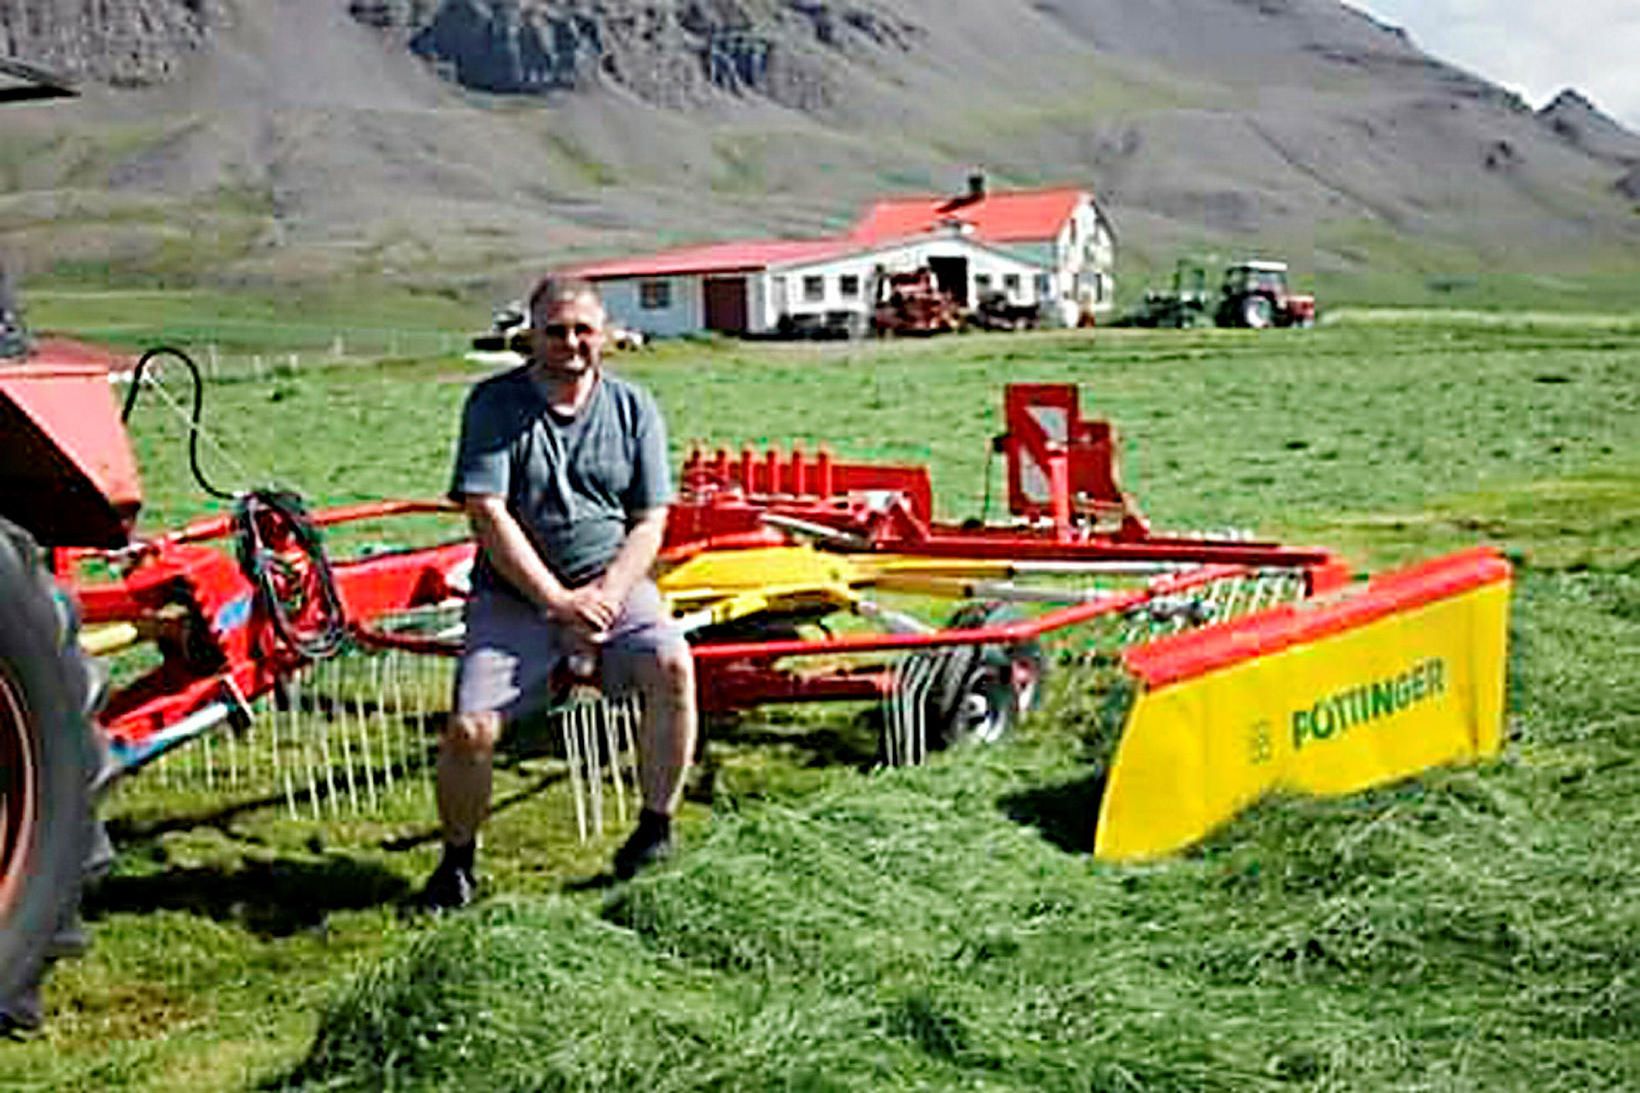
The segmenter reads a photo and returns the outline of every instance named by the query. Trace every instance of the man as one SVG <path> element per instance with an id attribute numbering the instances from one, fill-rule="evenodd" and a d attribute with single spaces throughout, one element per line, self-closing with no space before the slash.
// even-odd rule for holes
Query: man
<path id="1" fill-rule="evenodd" d="M 595 289 L 586 281 L 546 278 L 530 296 L 530 359 L 525 365 L 477 384 L 464 409 L 450 495 L 463 505 L 479 546 L 452 716 L 442 737 L 437 770 L 438 807 L 445 840 L 444 855 L 423 894 L 431 908 L 462 907 L 475 896 L 475 841 L 490 806 L 493 752 L 505 721 L 539 703 L 552 672 L 565 662 L 597 663 L 606 694 L 636 689 L 644 702 L 639 734 L 639 779 L 644 805 L 635 831 L 615 856 L 615 873 L 623 879 L 671 852 L 671 823 L 694 747 L 696 720 L 692 659 L 649 574 L 662 539 L 671 491 L 664 422 L 650 394 L 601 370 L 606 315 Z"/>

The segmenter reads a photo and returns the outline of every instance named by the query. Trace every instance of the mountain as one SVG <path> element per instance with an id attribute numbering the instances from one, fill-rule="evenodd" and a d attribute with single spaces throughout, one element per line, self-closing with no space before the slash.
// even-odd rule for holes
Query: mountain
<path id="1" fill-rule="evenodd" d="M 835 231 L 875 194 L 954 190 L 976 165 L 999 187 L 1074 182 L 1093 188 L 1118 228 L 1125 267 L 1164 266 L 1178 249 L 1286 254 L 1304 273 L 1343 286 L 1414 284 L 1484 271 L 1563 277 L 1640 266 L 1636 138 L 1571 92 L 1540 112 L 1489 82 L 1423 53 L 1403 32 L 1329 0 L 604 0 L 0 0 L 0 54 L 61 69 L 84 81 L 79 101 L 0 110 L 0 234 L 35 275 L 290 278 L 348 275 L 509 281 L 552 262 L 717 237 Z"/>
<path id="2" fill-rule="evenodd" d="M 1569 89 L 1562 91 L 1537 114 L 1561 138 L 1591 156 L 1625 166 L 1640 166 L 1640 136 L 1630 132 L 1613 119 L 1599 110 L 1591 101 L 1575 90 Z"/>

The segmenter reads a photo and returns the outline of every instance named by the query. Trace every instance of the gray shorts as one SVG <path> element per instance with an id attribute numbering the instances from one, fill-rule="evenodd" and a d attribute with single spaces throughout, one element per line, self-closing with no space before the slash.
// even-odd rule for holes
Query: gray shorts
<path id="1" fill-rule="evenodd" d="M 476 593 L 466 606 L 466 642 L 456 673 L 455 704 L 456 713 L 500 712 L 507 720 L 550 702 L 553 676 L 572 654 L 589 652 L 575 631 L 509 594 L 483 591 Z M 607 640 L 596 647 L 596 672 L 604 694 L 618 695 L 633 687 L 636 666 L 671 647 L 686 651 L 688 644 L 672 622 L 655 583 L 645 579 L 634 586 Z"/>

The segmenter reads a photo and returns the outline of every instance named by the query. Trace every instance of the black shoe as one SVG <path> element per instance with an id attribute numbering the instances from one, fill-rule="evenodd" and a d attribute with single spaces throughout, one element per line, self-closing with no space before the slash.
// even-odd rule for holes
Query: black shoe
<path id="1" fill-rule="evenodd" d="M 640 814 L 637 828 L 614 856 L 613 865 L 615 876 L 622 880 L 629 880 L 642 870 L 669 858 L 674 850 L 669 817 L 646 810 Z"/>
<path id="2" fill-rule="evenodd" d="M 25 1034 L 39 1030 L 43 1014 L 38 983 L 29 986 L 17 993 L 0 1013 L 0 1039 L 21 1039 Z"/>
<path id="3" fill-rule="evenodd" d="M 472 847 L 454 848 L 447 846 L 443 857 L 421 891 L 417 902 L 422 909 L 433 912 L 460 910 L 476 900 L 478 887 L 472 861 Z"/>

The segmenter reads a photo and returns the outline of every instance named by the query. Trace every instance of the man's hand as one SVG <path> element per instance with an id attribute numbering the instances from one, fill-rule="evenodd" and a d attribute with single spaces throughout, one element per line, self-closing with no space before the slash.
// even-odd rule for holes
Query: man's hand
<path id="1" fill-rule="evenodd" d="M 579 631 L 593 643 L 600 643 L 613 627 L 623 605 L 607 591 L 598 580 L 565 593 L 548 607 L 549 613 Z"/>

